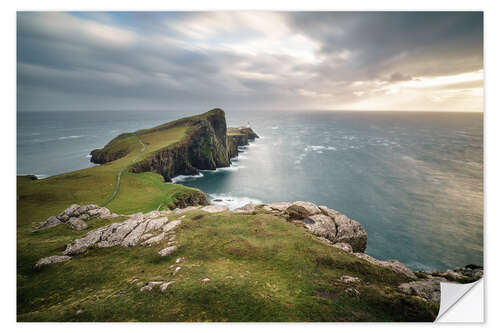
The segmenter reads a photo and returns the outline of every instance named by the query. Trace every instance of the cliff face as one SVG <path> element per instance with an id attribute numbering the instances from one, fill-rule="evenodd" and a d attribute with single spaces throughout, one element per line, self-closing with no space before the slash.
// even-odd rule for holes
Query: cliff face
<path id="1" fill-rule="evenodd" d="M 260 137 L 250 128 L 248 127 L 242 127 L 238 128 L 228 128 L 227 143 L 228 151 L 230 158 L 232 158 L 238 155 L 238 146 L 244 146 L 249 144 L 249 141 L 253 140 Z"/>
<path id="2" fill-rule="evenodd" d="M 247 145 L 249 141 L 258 137 L 252 129 L 244 127 L 227 129 L 224 110 L 215 109 L 197 116 L 185 118 L 156 127 L 152 129 L 123 134 L 114 139 L 103 148 L 92 151 L 92 162 L 101 164 L 109 162 L 125 156 L 132 151 L 141 135 L 146 135 L 160 131 L 166 131 L 179 126 L 184 126 L 188 128 L 184 137 L 177 142 L 149 154 L 131 166 L 130 172 L 137 173 L 151 171 L 162 175 L 166 181 L 170 181 L 174 177 L 180 175 L 195 175 L 200 170 L 213 170 L 219 167 L 226 167 L 231 164 L 230 158 L 238 155 L 238 146 Z"/>
<path id="3" fill-rule="evenodd" d="M 209 170 L 213 170 L 218 167 L 225 167 L 230 165 L 229 157 L 226 145 L 226 126 L 225 115 L 223 111 L 219 109 L 215 109 L 200 116 L 186 119 L 190 126 L 185 137 L 181 141 L 157 151 L 132 166 L 130 171 L 135 173 L 151 171 L 161 174 L 167 182 L 177 175 L 193 175 L 198 173 L 197 169 Z"/>

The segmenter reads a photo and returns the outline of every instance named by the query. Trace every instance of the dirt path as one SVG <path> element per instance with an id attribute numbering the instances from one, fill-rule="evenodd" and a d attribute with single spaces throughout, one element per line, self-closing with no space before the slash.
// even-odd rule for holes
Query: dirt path
<path id="1" fill-rule="evenodd" d="M 139 142 L 142 146 L 141 150 L 135 158 L 127 165 L 120 170 L 117 177 L 117 183 L 115 189 L 110 198 L 107 199 L 101 206 L 103 207 L 107 205 L 115 198 L 118 193 L 120 187 L 120 183 L 122 174 L 131 164 L 135 163 L 140 156 L 144 151 L 146 147 L 142 141 L 137 135 L 137 138 Z"/>

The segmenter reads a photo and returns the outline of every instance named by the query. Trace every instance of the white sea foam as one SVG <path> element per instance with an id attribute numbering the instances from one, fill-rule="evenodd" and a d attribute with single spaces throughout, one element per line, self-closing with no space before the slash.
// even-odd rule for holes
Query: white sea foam
<path id="1" fill-rule="evenodd" d="M 330 146 L 326 148 L 328 150 L 335 151 L 338 149 L 336 147 Z"/>
<path id="2" fill-rule="evenodd" d="M 214 194 L 208 193 L 209 197 L 213 205 L 223 205 L 228 206 L 230 210 L 233 210 L 241 207 L 249 203 L 260 204 L 263 202 L 258 199 L 246 197 L 237 197 L 229 195 L 224 193 L 220 194 Z"/>
<path id="3" fill-rule="evenodd" d="M 188 182 L 188 181 L 203 177 L 204 176 L 201 172 L 197 175 L 180 175 L 173 178 L 172 179 L 172 183 Z"/>
<path id="4" fill-rule="evenodd" d="M 279 129 L 279 126 L 274 126 L 272 127 L 270 128 L 274 130 Z"/>
<path id="5" fill-rule="evenodd" d="M 82 135 L 73 135 L 71 136 L 66 136 L 58 137 L 58 140 L 62 140 L 71 139 L 80 138 L 84 136 Z"/>

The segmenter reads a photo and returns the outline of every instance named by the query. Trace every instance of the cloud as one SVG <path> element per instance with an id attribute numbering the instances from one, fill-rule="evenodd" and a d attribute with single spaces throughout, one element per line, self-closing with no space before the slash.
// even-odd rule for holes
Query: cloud
<path id="1" fill-rule="evenodd" d="M 18 110 L 125 109 L 211 108 L 215 106 L 243 109 L 255 108 L 376 109 L 463 109 L 465 104 L 476 111 L 482 108 L 483 33 L 482 13 L 419 13 L 251 12 L 133 12 L 115 13 L 79 12 L 75 13 L 49 12 L 19 12 L 17 23 L 17 63 Z M 467 96 L 467 101 L 454 95 L 461 92 Z M 481 76 L 466 76 L 481 71 Z M 434 91 L 425 87 L 434 84 Z"/>

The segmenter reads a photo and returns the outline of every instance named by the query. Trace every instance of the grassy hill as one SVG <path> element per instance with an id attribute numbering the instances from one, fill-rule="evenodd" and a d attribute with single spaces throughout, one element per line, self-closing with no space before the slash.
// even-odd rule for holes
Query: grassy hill
<path id="1" fill-rule="evenodd" d="M 115 189 L 118 175 L 123 169 L 118 195 L 106 206 L 115 213 L 128 214 L 172 207 L 181 197 L 203 195 L 199 190 L 175 184 L 166 184 L 161 174 L 151 172 L 133 173 L 127 171 L 135 164 L 147 160 L 186 139 L 199 123 L 185 119 L 150 129 L 121 135 L 104 147 L 117 158 L 99 166 L 67 173 L 40 180 L 32 180 L 28 177 L 18 177 L 17 194 L 17 321 L 433 321 L 437 313 L 437 306 L 416 297 L 404 295 L 397 291 L 397 286 L 409 279 L 386 268 L 376 266 L 323 243 L 303 228 L 262 209 L 250 214 L 227 212 L 211 214 L 198 209 L 167 215 L 170 221 L 180 218 L 184 221 L 177 232 L 178 251 L 171 257 L 160 257 L 157 252 L 165 246 L 164 242 L 149 248 L 141 246 L 129 247 L 93 248 L 69 261 L 33 269 L 39 258 L 60 254 L 71 240 L 84 236 L 89 231 L 126 218 L 88 220 L 89 230 L 76 231 L 63 224 L 50 229 L 34 230 L 33 226 L 73 204 L 106 203 Z M 141 292 L 140 288 L 150 280 L 176 280 L 166 291 Z M 347 284 L 339 280 L 344 275 L 361 278 L 359 283 Z M 175 259 L 185 257 L 184 264 L 175 265 Z M 181 270 L 173 277 L 173 268 L 180 265 Z"/>

